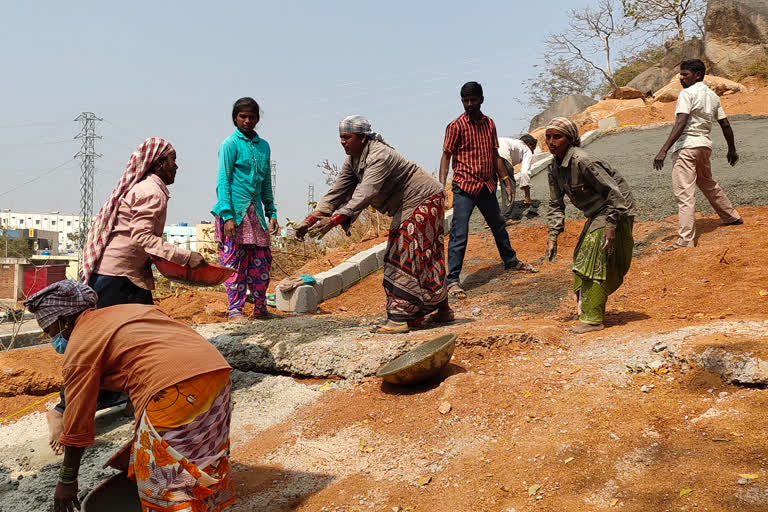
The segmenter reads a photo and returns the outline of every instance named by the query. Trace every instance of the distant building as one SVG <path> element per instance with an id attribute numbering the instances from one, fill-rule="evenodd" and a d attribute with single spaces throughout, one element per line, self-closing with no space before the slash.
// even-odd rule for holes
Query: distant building
<path id="1" fill-rule="evenodd" d="M 77 249 L 77 239 L 80 229 L 80 217 L 76 215 L 64 215 L 57 211 L 46 213 L 28 213 L 16 212 L 9 209 L 0 210 L 0 227 L 6 230 L 27 230 L 31 229 L 58 233 L 58 252 L 73 251 Z"/>
<path id="2" fill-rule="evenodd" d="M 188 250 L 195 251 L 197 250 L 197 235 L 195 226 L 189 226 L 185 221 L 178 224 L 168 225 L 164 226 L 164 238 L 170 243 L 174 245 Z"/>

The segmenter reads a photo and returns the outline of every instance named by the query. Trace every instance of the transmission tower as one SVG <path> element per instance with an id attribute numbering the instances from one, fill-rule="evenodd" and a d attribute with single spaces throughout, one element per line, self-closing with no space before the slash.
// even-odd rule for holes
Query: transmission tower
<path id="1" fill-rule="evenodd" d="M 308 214 L 311 214 L 314 210 L 315 206 L 314 193 L 314 185 L 315 184 L 312 183 L 308 184 L 308 193 L 307 200 L 308 210 Z"/>
<path id="2" fill-rule="evenodd" d="M 80 207 L 80 225 L 78 247 L 82 251 L 89 230 L 91 226 L 93 215 L 93 197 L 95 173 L 95 158 L 103 156 L 95 152 L 94 141 L 102 137 L 95 134 L 95 122 L 104 120 L 91 112 L 83 112 L 74 120 L 80 122 L 82 131 L 74 138 L 81 139 L 81 150 L 74 156 L 81 160 L 80 190 L 81 194 Z"/>

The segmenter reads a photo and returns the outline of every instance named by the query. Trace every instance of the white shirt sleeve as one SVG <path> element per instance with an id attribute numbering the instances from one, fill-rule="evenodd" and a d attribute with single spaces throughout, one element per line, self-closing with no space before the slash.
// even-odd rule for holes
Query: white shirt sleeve
<path id="1" fill-rule="evenodd" d="M 522 174 L 529 174 L 532 162 L 533 155 L 529 148 L 525 147 L 523 151 L 523 155 L 520 172 Z"/>
<path id="2" fill-rule="evenodd" d="M 724 119 L 727 117 L 725 113 L 719 98 L 717 99 L 716 118 L 719 121 Z"/>
<path id="3" fill-rule="evenodd" d="M 675 115 L 682 113 L 687 114 L 691 114 L 692 108 L 692 100 L 691 95 L 689 91 L 685 90 L 681 91 L 678 97 L 675 111 Z"/>

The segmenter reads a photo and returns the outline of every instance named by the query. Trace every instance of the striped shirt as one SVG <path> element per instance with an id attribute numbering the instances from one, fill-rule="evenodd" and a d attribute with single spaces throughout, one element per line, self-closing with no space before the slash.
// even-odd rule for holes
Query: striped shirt
<path id="1" fill-rule="evenodd" d="M 475 196 L 485 187 L 490 192 L 495 194 L 497 183 L 496 161 L 497 157 L 498 141 L 495 124 L 492 119 L 482 114 L 479 120 L 473 122 L 465 112 L 449 124 L 446 129 L 443 151 L 451 154 L 454 174 L 453 183 L 466 193 Z"/>

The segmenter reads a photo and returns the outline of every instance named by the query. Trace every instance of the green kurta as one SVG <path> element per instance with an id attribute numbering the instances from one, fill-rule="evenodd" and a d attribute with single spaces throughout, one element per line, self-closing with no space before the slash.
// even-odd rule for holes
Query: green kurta
<path id="1" fill-rule="evenodd" d="M 632 237 L 633 217 L 630 213 L 633 205 L 633 198 L 627 182 L 606 163 L 594 158 L 581 148 L 571 146 L 561 162 L 553 161 L 549 169 L 550 199 L 548 217 L 550 239 L 556 239 L 564 229 L 565 211 L 564 196 L 568 196 L 574 206 L 583 211 L 588 220 L 585 225 L 574 253 L 574 291 L 580 294 L 581 302 L 580 320 L 585 323 L 600 324 L 603 320 L 607 298 L 612 293 L 622 284 L 624 276 L 630 267 L 634 243 Z M 603 247 L 606 226 L 615 226 L 614 252 L 609 256 Z"/>

